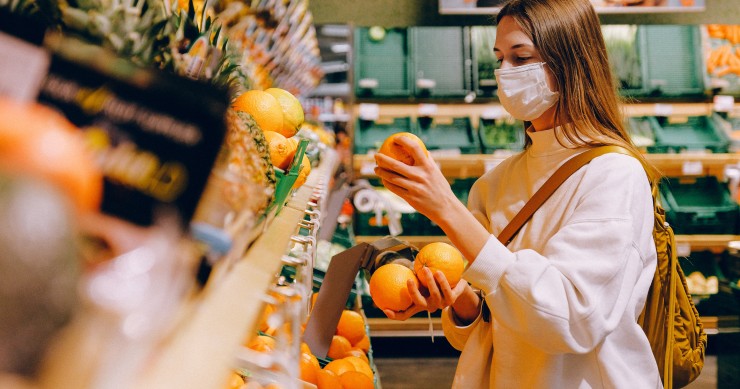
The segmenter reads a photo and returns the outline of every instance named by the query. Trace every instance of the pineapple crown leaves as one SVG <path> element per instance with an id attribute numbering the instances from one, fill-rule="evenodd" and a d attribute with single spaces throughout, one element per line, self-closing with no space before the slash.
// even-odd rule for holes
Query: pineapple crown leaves
<path id="1" fill-rule="evenodd" d="M 56 1 L 48 0 L 0 0 L 0 9 L 5 9 L 15 14 L 26 16 L 43 23 L 48 26 L 58 26 L 61 17 L 59 8 Z"/>
<path id="2" fill-rule="evenodd" d="M 162 43 L 157 38 L 166 21 L 166 14 L 163 2 L 159 0 L 62 0 L 58 2 L 61 15 L 61 24 L 64 29 L 73 31 L 83 35 L 114 51 L 121 56 L 131 58 L 134 63 L 147 66 L 152 64 Z"/>
<path id="3" fill-rule="evenodd" d="M 177 12 L 173 12 L 169 19 L 168 24 L 163 31 L 164 39 L 169 41 L 169 49 L 167 53 L 163 53 L 164 58 L 161 67 L 177 74 L 184 74 L 187 63 L 183 58 L 194 42 L 202 37 L 206 37 L 208 49 L 212 60 L 205 72 L 199 74 L 198 78 L 204 79 L 217 86 L 233 90 L 246 87 L 246 78 L 239 64 L 241 54 L 232 48 L 220 22 L 208 15 L 208 8 L 204 7 L 197 15 L 193 0 L 189 0 L 187 9 L 181 9 Z"/>

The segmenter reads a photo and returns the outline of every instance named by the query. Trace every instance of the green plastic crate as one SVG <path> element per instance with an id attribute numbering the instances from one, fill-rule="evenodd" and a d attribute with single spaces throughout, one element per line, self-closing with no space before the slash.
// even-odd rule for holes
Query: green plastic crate
<path id="1" fill-rule="evenodd" d="M 655 146 L 655 135 L 653 129 L 653 122 L 647 117 L 628 117 L 625 125 L 634 144 L 641 150 L 645 151 L 649 148 Z"/>
<path id="2" fill-rule="evenodd" d="M 355 90 L 357 96 L 366 97 L 406 97 L 412 94 L 412 86 L 409 78 L 410 66 L 406 28 L 387 29 L 383 38 L 379 40 L 371 39 L 368 28 L 358 28 L 355 32 Z"/>
<path id="3" fill-rule="evenodd" d="M 371 150 L 375 150 L 379 149 L 385 139 L 391 135 L 400 132 L 408 132 L 415 133 L 412 125 L 412 121 L 410 117 L 403 117 L 399 118 L 394 118 L 390 121 L 384 120 L 370 121 L 359 119 L 357 120 L 354 132 L 354 149 L 356 154 L 366 154 Z"/>
<path id="4" fill-rule="evenodd" d="M 483 153 L 493 153 L 494 151 L 503 149 L 505 150 L 520 151 L 524 148 L 525 137 L 523 123 L 519 121 L 512 121 L 501 119 L 485 119 L 481 118 L 479 122 L 478 132 Z"/>
<path id="5" fill-rule="evenodd" d="M 664 179 L 660 186 L 662 204 L 666 212 L 666 218 L 676 234 L 735 234 L 737 229 L 738 205 L 731 197 L 727 186 L 719 182 L 715 176 L 704 176 L 702 177 L 673 177 Z"/>
<path id="6" fill-rule="evenodd" d="M 471 38 L 472 82 L 473 89 L 478 96 L 491 97 L 495 97 L 497 85 L 494 72 L 499 66 L 498 61 L 493 52 L 496 34 L 496 26 L 474 26 L 470 28 Z"/>
<path id="7" fill-rule="evenodd" d="M 648 152 L 653 153 L 678 153 L 684 151 L 710 151 L 716 153 L 724 153 L 728 152 L 730 142 L 726 135 L 717 125 L 714 118 L 710 116 L 692 116 L 687 118 L 687 121 L 670 123 L 667 118 L 650 116 L 646 118 L 651 124 L 655 138 L 655 145 L 647 147 Z"/>
<path id="8" fill-rule="evenodd" d="M 646 90 L 644 82 L 643 63 L 640 53 L 640 48 L 638 36 L 639 27 L 636 25 L 602 25 L 602 32 L 604 39 L 611 70 L 616 80 L 621 95 L 628 96 L 636 96 L 645 94 Z"/>
<path id="9" fill-rule="evenodd" d="M 419 117 L 417 120 L 418 135 L 429 150 L 459 149 L 462 154 L 476 154 L 482 151 L 476 130 L 472 126 L 471 119 L 467 117 L 444 118 L 440 117 Z"/>
<path id="10" fill-rule="evenodd" d="M 679 96 L 704 95 L 705 91 L 704 80 L 705 76 L 701 56 L 701 39 L 699 27 L 695 25 L 647 25 L 638 27 L 638 33 L 644 80 L 645 93 L 651 96 Z"/>
<path id="11" fill-rule="evenodd" d="M 448 96 L 464 96 L 471 92 L 470 39 L 468 27 L 411 27 L 410 31 L 412 72 L 410 76 L 415 95 L 423 97 Z M 426 80 L 431 81 L 435 86 L 428 88 L 423 86 Z"/>

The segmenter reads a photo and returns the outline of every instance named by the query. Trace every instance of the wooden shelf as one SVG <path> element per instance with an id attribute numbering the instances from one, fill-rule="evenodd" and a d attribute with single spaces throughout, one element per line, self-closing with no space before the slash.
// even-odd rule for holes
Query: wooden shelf
<path id="1" fill-rule="evenodd" d="M 413 317 L 405 321 L 398 321 L 385 318 L 368 318 L 367 323 L 370 330 L 370 337 L 426 337 L 430 336 L 429 327 L 429 319 Z M 714 335 L 722 333 L 735 333 L 740 332 L 740 324 L 736 316 L 702 316 L 701 318 L 704 328 L 708 335 Z M 441 318 L 432 316 L 431 320 L 433 327 L 434 336 L 444 336 L 442 328 Z"/>
<path id="2" fill-rule="evenodd" d="M 683 153 L 681 154 L 645 154 L 648 160 L 652 163 L 666 176 L 677 176 L 684 175 L 685 168 L 695 169 L 698 165 L 703 174 L 708 175 L 724 176 L 725 166 L 740 163 L 740 153 L 701 154 L 697 153 Z M 508 156 L 498 156 L 490 154 L 464 154 L 452 156 L 438 155 L 433 157 L 446 177 L 459 178 L 479 177 L 488 170 L 494 167 Z M 353 164 L 356 177 L 374 177 L 373 169 L 375 165 L 374 158 L 370 155 L 358 154 L 353 156 Z"/>
<path id="3" fill-rule="evenodd" d="M 405 321 L 392 320 L 387 318 L 368 318 L 367 323 L 369 330 L 370 338 L 379 337 L 426 337 L 430 336 L 429 326 L 430 320 L 426 318 L 411 317 Z M 441 317 L 432 317 L 431 320 L 434 336 L 443 336 Z"/>
<path id="4" fill-rule="evenodd" d="M 710 250 L 714 252 L 722 252 L 727 248 L 727 244 L 731 241 L 740 240 L 740 235 L 676 235 L 676 241 L 677 245 L 688 245 L 689 250 L 697 251 Z M 418 248 L 420 248 L 430 243 L 437 242 L 443 242 L 450 243 L 450 240 L 445 236 L 398 236 L 399 239 L 405 241 Z M 361 243 L 365 242 L 370 243 L 382 237 L 380 236 L 355 236 L 356 243 Z"/>

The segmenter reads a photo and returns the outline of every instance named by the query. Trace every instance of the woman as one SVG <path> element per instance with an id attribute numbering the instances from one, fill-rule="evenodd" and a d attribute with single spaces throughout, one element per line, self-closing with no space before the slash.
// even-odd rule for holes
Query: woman
<path id="1" fill-rule="evenodd" d="M 416 276 L 436 280 L 423 292 L 408 282 L 415 305 L 403 312 L 385 311 L 387 317 L 402 320 L 420 311 L 443 309 L 443 331 L 452 345 L 462 351 L 453 386 L 460 388 L 658 388 L 663 386 L 647 338 L 636 321 L 643 308 L 656 265 L 651 191 L 648 179 L 656 174 L 641 167 L 645 160 L 619 154 L 604 154 L 573 174 L 532 217 L 507 247 L 495 238 L 550 175 L 568 159 L 595 146 L 610 144 L 624 146 L 638 153 L 625 132 L 597 15 L 588 0 L 511 0 L 499 13 L 494 51 L 502 66 L 496 73 L 501 104 L 511 115 L 527 122 L 525 151 L 509 158 L 480 178 L 470 191 L 468 209 L 458 201 L 432 159 L 425 156 L 419 146 L 400 137 L 397 143 L 409 149 L 416 161 L 412 167 L 378 154 L 376 172 L 386 186 L 443 228 L 448 237 L 470 262 L 461 282 L 451 288 L 441 271 L 434 275 L 427 269 Z"/>

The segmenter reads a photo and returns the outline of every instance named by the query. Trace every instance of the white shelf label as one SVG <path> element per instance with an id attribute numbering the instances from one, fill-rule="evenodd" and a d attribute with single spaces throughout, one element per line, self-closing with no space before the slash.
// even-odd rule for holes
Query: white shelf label
<path id="1" fill-rule="evenodd" d="M 691 255 L 691 247 L 690 243 L 686 242 L 676 243 L 676 252 L 678 257 L 687 257 Z"/>
<path id="2" fill-rule="evenodd" d="M 36 101 L 41 85 L 47 73 L 50 60 L 48 53 L 43 49 L 27 42 L 0 32 L 0 50 L 3 54 L 0 59 L 0 96 L 6 96 L 18 101 Z"/>
<path id="3" fill-rule="evenodd" d="M 716 95 L 714 98 L 714 111 L 719 112 L 732 112 L 734 108 L 735 100 L 733 96 L 720 95 Z"/>
<path id="4" fill-rule="evenodd" d="M 487 172 L 493 169 L 498 165 L 501 163 L 502 159 L 495 159 L 491 160 L 484 160 L 484 171 Z"/>
<path id="5" fill-rule="evenodd" d="M 493 120 L 502 118 L 508 115 L 502 106 L 494 106 L 485 109 L 482 111 L 481 116 L 482 119 Z"/>
<path id="6" fill-rule="evenodd" d="M 360 170 L 361 175 L 366 176 L 374 176 L 376 175 L 374 170 L 377 165 L 374 161 L 365 161 L 361 163 Z"/>
<path id="7" fill-rule="evenodd" d="M 700 161 L 685 161 L 682 165 L 682 171 L 683 175 L 701 175 L 703 172 L 703 163 Z"/>
<path id="8" fill-rule="evenodd" d="M 438 111 L 438 105 L 436 104 L 420 104 L 418 110 L 419 117 L 420 116 L 431 116 L 435 115 Z"/>
<path id="9" fill-rule="evenodd" d="M 655 116 L 666 116 L 664 117 L 670 116 L 673 112 L 673 105 L 669 104 L 662 104 L 658 103 L 660 104 L 655 104 L 654 108 L 654 112 Z"/>
<path id="10" fill-rule="evenodd" d="M 372 104 L 364 103 L 359 105 L 359 115 L 361 119 L 371 121 L 376 121 L 379 117 L 380 109 L 378 104 Z"/>

